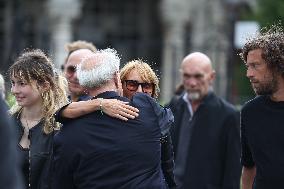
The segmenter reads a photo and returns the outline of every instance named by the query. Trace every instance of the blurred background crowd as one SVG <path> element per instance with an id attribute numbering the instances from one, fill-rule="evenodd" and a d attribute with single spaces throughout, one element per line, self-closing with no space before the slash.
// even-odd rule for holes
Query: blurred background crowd
<path id="1" fill-rule="evenodd" d="M 16 56 L 25 48 L 39 48 L 49 53 L 58 69 L 62 66 L 67 53 L 63 46 L 67 43 L 76 40 L 84 40 L 94 43 L 98 49 L 110 47 L 117 49 L 122 59 L 122 65 L 135 58 L 146 59 L 159 76 L 161 84 L 161 94 L 159 99 L 162 104 L 169 101 L 180 81 L 179 66 L 184 56 L 190 52 L 199 51 L 208 55 L 212 60 L 213 66 L 218 73 L 214 85 L 214 90 L 220 96 L 225 98 L 236 105 L 242 104 L 254 95 L 248 80 L 245 76 L 245 67 L 238 55 L 245 39 L 248 35 L 257 32 L 260 27 L 273 24 L 284 18 L 284 0 L 123 0 L 119 1 L 115 0 L 30 0 L 26 1 L 14 0 L 0 0 L 0 73 L 6 77 L 6 73 Z M 10 81 L 6 79 L 6 88 L 10 88 Z M 9 91 L 6 91 L 6 98 L 10 98 Z"/>

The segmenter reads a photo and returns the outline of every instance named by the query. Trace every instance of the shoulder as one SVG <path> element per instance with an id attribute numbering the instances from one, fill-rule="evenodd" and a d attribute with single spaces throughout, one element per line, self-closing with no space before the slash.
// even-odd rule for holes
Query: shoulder
<path id="1" fill-rule="evenodd" d="M 216 109 L 217 111 L 217 107 L 219 109 L 218 112 L 222 111 L 224 113 L 237 113 L 238 111 L 236 107 L 234 105 L 222 98 L 217 96 L 218 95 L 212 94 L 211 94 L 208 100 L 208 103 L 211 104 L 212 108 Z"/>
<path id="2" fill-rule="evenodd" d="M 142 105 L 144 106 L 147 105 L 151 105 L 157 103 L 155 99 L 144 93 L 137 93 L 132 97 L 131 102 L 132 104 L 133 102 L 133 104 L 138 106 L 138 107 Z"/>
<path id="3" fill-rule="evenodd" d="M 264 96 L 260 95 L 262 96 L 257 96 L 254 98 L 246 102 L 243 106 L 241 111 L 243 112 L 246 111 L 251 110 L 256 108 L 256 109 L 262 104 L 265 102 L 266 96 Z"/>
<path id="4" fill-rule="evenodd" d="M 185 102 L 182 97 L 183 97 L 184 93 L 183 94 L 177 95 L 175 95 L 173 96 L 168 104 L 166 104 L 166 107 L 168 107 L 172 109 L 173 111 L 177 108 L 180 107 L 184 102 L 185 104 Z"/>

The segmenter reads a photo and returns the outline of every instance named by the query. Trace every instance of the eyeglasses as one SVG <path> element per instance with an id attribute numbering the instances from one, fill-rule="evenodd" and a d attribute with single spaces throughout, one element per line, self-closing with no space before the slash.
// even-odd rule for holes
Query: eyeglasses
<path id="1" fill-rule="evenodd" d="M 141 87 L 143 91 L 143 92 L 148 91 L 154 90 L 153 89 L 154 84 L 152 83 L 143 82 L 145 83 L 139 83 L 138 81 L 134 80 L 125 80 L 126 86 L 126 88 L 130 91 L 137 91 L 137 90 L 140 84 L 141 86 Z"/>
<path id="2" fill-rule="evenodd" d="M 76 72 L 76 66 L 69 66 L 67 67 L 66 68 L 66 72 L 70 74 L 72 74 Z"/>

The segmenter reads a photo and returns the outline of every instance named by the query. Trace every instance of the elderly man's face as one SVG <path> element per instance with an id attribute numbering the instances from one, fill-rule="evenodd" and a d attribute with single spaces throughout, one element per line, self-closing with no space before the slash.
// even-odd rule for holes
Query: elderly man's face
<path id="1" fill-rule="evenodd" d="M 203 97 L 207 95 L 214 78 L 214 74 L 212 69 L 206 65 L 202 64 L 197 60 L 199 59 L 191 59 L 193 60 L 188 60 L 182 64 L 181 71 L 183 83 L 184 87 L 188 94 L 189 99 L 193 101 L 201 100 Z"/>

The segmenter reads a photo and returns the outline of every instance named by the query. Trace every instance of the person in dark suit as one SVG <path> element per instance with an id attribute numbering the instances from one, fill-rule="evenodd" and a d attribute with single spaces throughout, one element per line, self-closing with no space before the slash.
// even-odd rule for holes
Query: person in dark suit
<path id="1" fill-rule="evenodd" d="M 12 123 L 7 114 L 6 109 L 6 104 L 2 98 L 0 98 L 0 113 L 1 117 L 0 122 L 0 141 L 1 145 L 0 150 L 0 184 L 1 188 L 18 189 L 22 189 L 22 179 L 20 174 L 19 169 L 16 158 L 16 139 L 13 130 Z"/>
<path id="2" fill-rule="evenodd" d="M 196 52 L 185 57 L 181 65 L 181 70 L 184 92 L 174 97 L 170 102 L 169 106 L 173 112 L 175 119 L 172 133 L 172 137 L 175 155 L 175 174 L 178 188 L 185 189 L 239 189 L 241 168 L 240 161 L 240 141 L 239 114 L 235 108 L 230 104 L 215 95 L 212 89 L 212 84 L 215 77 L 215 72 L 212 67 L 209 57 L 202 53 Z"/>
<path id="3" fill-rule="evenodd" d="M 53 189 L 66 188 L 90 188 L 94 189 L 107 188 L 114 188 L 137 189 L 141 188 L 166 189 L 167 187 L 161 167 L 161 149 L 160 138 L 162 134 L 161 129 L 169 130 L 173 119 L 171 112 L 161 108 L 151 97 L 146 94 L 141 93 L 134 95 L 131 101 L 121 96 L 116 92 L 120 85 L 119 68 L 120 60 L 115 50 L 106 49 L 96 52 L 93 56 L 86 59 L 78 66 L 77 74 L 79 79 L 80 85 L 87 87 L 91 95 L 100 100 L 107 99 L 118 99 L 129 103 L 133 106 L 139 109 L 139 115 L 136 119 L 124 121 L 110 117 L 100 111 L 93 112 L 75 119 L 65 120 L 62 128 L 59 133 L 55 136 L 53 166 Z"/>

